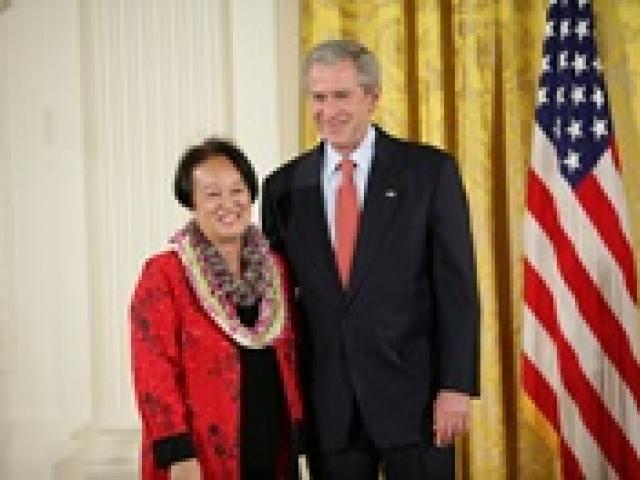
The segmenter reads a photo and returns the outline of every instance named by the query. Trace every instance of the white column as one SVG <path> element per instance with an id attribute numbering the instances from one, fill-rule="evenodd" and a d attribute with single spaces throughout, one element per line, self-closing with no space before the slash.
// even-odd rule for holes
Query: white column
<path id="1" fill-rule="evenodd" d="M 172 177 L 180 154 L 186 146 L 208 134 L 226 130 L 224 103 L 224 65 L 221 32 L 221 1 L 195 0 L 179 2 L 152 2 L 120 0 L 82 1 L 85 81 L 89 141 L 86 152 L 88 173 L 90 224 L 90 258 L 98 260 L 92 263 L 92 316 L 95 320 L 94 339 L 94 419 L 98 425 L 130 425 L 135 418 L 132 409 L 128 354 L 127 306 L 132 288 L 144 258 L 166 245 L 169 235 L 183 222 L 184 214 L 172 197 Z"/>
<path id="2" fill-rule="evenodd" d="M 92 335 L 92 421 L 78 436 L 78 453 L 59 465 L 59 479 L 80 478 L 136 478 L 138 419 L 134 408 L 130 373 L 127 311 L 131 292 L 145 258 L 164 247 L 171 233 L 184 222 L 185 214 L 172 198 L 172 178 L 179 156 L 185 147 L 213 133 L 225 133 L 229 130 L 226 73 L 225 2 L 208 0 L 170 1 L 89 0 L 80 2 L 87 142 L 85 153 L 87 173 Z"/>

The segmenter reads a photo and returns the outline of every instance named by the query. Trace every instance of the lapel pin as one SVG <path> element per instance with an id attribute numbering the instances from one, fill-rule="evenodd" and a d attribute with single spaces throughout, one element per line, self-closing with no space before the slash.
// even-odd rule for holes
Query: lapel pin
<path id="1" fill-rule="evenodd" d="M 388 190 L 385 192 L 385 196 L 388 198 L 395 198 L 397 195 L 395 190 Z"/>

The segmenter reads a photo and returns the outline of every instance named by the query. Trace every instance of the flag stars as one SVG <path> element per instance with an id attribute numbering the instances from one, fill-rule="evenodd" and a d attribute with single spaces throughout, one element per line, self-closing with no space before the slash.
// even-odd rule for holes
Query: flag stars
<path id="1" fill-rule="evenodd" d="M 583 85 L 573 85 L 571 96 L 572 101 L 574 106 L 578 107 L 582 103 L 586 102 L 585 95 L 586 87 Z"/>
<path id="2" fill-rule="evenodd" d="M 568 66 L 568 52 L 566 51 L 562 51 L 558 53 L 558 57 L 557 61 L 558 65 L 557 67 L 559 72 L 560 71 L 565 70 Z"/>
<path id="3" fill-rule="evenodd" d="M 589 34 L 589 24 L 588 20 L 580 20 L 577 24 L 575 29 L 575 33 L 580 41 L 582 41 L 584 37 L 588 36 Z"/>
<path id="4" fill-rule="evenodd" d="M 578 76 L 588 69 L 587 63 L 587 59 L 586 55 L 576 52 L 574 58 L 573 66 L 576 76 Z"/>
<path id="5" fill-rule="evenodd" d="M 591 129 L 596 140 L 596 141 L 600 141 L 601 137 L 607 136 L 608 134 L 607 119 L 602 119 L 594 118 L 593 125 Z"/>
<path id="6" fill-rule="evenodd" d="M 564 163 L 567 167 L 571 173 L 580 168 L 580 157 L 579 153 L 569 149 L 568 153 L 564 161 Z"/>
<path id="7" fill-rule="evenodd" d="M 554 21 L 550 20 L 546 22 L 545 32 L 545 36 L 546 38 L 550 38 L 554 36 L 554 25 L 555 27 Z"/>
<path id="8" fill-rule="evenodd" d="M 560 105 L 564 104 L 565 100 L 565 91 L 564 87 L 558 87 L 556 91 L 556 105 Z"/>
<path id="9" fill-rule="evenodd" d="M 571 138 L 572 142 L 575 142 L 577 138 L 583 137 L 582 136 L 582 125 L 580 121 L 575 119 L 572 119 L 569 127 L 567 127 L 567 132 Z"/>
<path id="10" fill-rule="evenodd" d="M 537 99 L 538 105 L 544 105 L 548 103 L 548 95 L 547 97 L 548 92 L 548 88 L 546 87 L 541 87 L 538 91 L 538 97 Z"/>
<path id="11" fill-rule="evenodd" d="M 599 57 L 597 57 L 593 60 L 592 65 L 597 72 L 602 72 L 602 65 L 600 60 Z"/>
<path id="12" fill-rule="evenodd" d="M 545 25 L 545 34 L 549 41 L 545 43 L 541 60 L 541 70 L 540 83 L 536 92 L 536 120 L 555 145 L 565 175 L 581 175 L 593 163 L 592 150 L 602 148 L 611 134 L 612 125 L 608 117 L 607 94 L 603 86 L 600 59 L 595 50 L 595 43 L 592 37 L 594 29 L 590 11 L 592 2 L 588 0 L 548 0 L 550 5 L 555 5 Z"/>
<path id="13" fill-rule="evenodd" d="M 568 19 L 563 19 L 560 24 L 560 36 L 561 40 L 564 40 L 570 33 L 570 20 Z"/>
<path id="14" fill-rule="evenodd" d="M 556 117 L 555 120 L 555 125 L 553 129 L 554 130 L 554 134 L 556 139 L 560 139 L 562 135 L 562 121 L 560 117 Z"/>
<path id="15" fill-rule="evenodd" d="M 605 102 L 605 98 L 604 93 L 598 86 L 594 86 L 594 91 L 591 97 L 591 99 L 598 109 L 602 109 L 603 106 Z"/>

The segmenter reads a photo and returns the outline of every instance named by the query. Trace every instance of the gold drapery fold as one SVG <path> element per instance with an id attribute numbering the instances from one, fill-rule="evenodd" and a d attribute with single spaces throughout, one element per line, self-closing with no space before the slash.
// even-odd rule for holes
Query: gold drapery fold
<path id="1" fill-rule="evenodd" d="M 382 73 L 382 96 L 374 121 L 396 135 L 435 144 L 455 154 L 465 181 L 471 208 L 482 307 L 481 368 L 481 397 L 473 402 L 471 433 L 458 444 L 457 466 L 459 479 L 555 479 L 558 459 L 557 447 L 545 440 L 545 424 L 521 395 L 519 384 L 519 356 L 521 341 L 522 295 L 521 261 L 522 255 L 522 224 L 525 205 L 525 175 L 530 156 L 535 94 L 541 62 L 542 36 L 547 4 L 545 0 L 302 0 L 302 54 L 306 53 L 314 43 L 331 38 L 354 38 L 366 44 L 380 58 Z M 640 2 L 632 0 L 598 1 L 594 2 L 598 44 L 609 88 L 617 139 L 621 152 L 637 265 L 640 252 L 640 68 Z M 301 133 L 304 147 L 316 142 L 315 130 L 305 108 Z"/>

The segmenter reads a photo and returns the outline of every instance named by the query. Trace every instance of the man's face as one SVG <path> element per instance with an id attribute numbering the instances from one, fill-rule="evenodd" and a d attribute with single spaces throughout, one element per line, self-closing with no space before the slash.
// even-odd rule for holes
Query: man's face
<path id="1" fill-rule="evenodd" d="M 337 150 L 345 154 L 352 152 L 364 138 L 379 96 L 377 89 L 368 93 L 359 85 L 357 72 L 352 60 L 344 60 L 332 65 L 328 65 L 317 63 L 311 66 L 308 73 L 308 88 L 311 109 L 314 121 L 321 137 L 327 141 Z"/>

